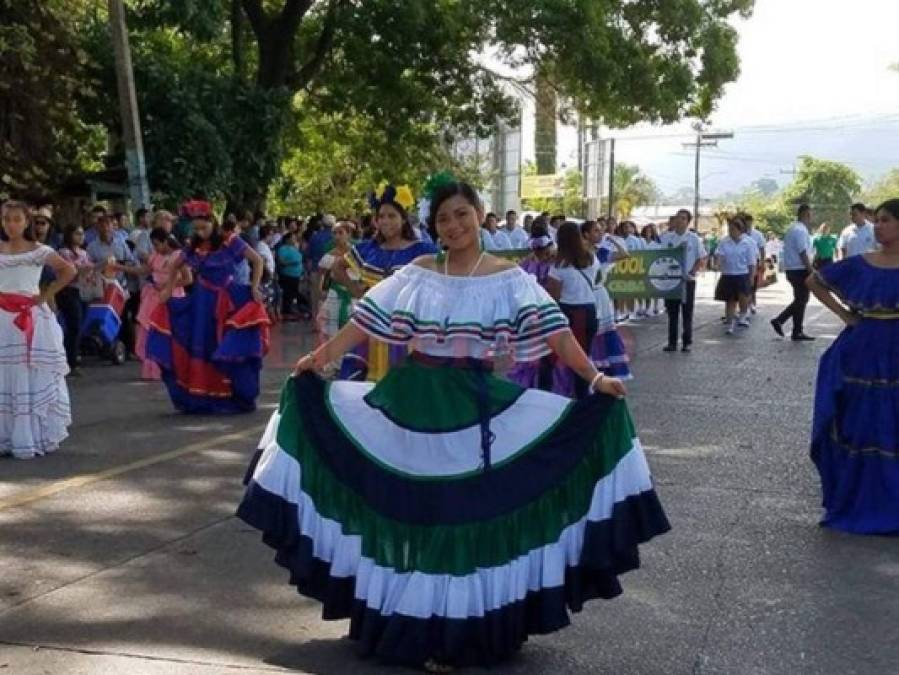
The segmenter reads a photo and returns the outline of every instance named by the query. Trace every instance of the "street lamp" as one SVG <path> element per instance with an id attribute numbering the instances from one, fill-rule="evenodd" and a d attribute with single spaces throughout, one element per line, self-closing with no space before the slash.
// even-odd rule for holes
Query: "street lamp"
<path id="1" fill-rule="evenodd" d="M 734 138 L 734 133 L 725 131 L 721 132 L 714 132 L 705 130 L 704 125 L 700 122 L 693 124 L 693 128 L 696 132 L 696 139 L 694 143 L 684 144 L 684 147 L 695 147 L 695 165 L 694 188 L 694 216 L 697 229 L 699 221 L 700 195 L 700 149 L 703 147 L 717 147 L 719 140 Z"/>

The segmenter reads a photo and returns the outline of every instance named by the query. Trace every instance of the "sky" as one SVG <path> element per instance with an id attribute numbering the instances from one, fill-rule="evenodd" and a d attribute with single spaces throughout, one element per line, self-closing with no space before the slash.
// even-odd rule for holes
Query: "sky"
<path id="1" fill-rule="evenodd" d="M 892 0 L 757 0 L 752 17 L 733 21 L 738 31 L 741 74 L 736 81 L 728 85 L 710 121 L 713 128 L 735 132 L 735 139 L 719 141 L 719 148 L 703 150 L 701 176 L 703 197 L 713 197 L 740 189 L 760 177 L 773 178 L 783 185 L 791 180 L 791 170 L 798 155 L 805 154 L 846 162 L 869 183 L 899 163 L 899 73 L 888 69 L 891 63 L 899 62 L 899 41 L 895 38 L 899 20 L 899 2 Z M 668 194 L 693 183 L 693 152 L 682 147 L 692 133 L 687 123 L 665 127 L 644 126 L 608 132 L 616 137 L 616 160 L 639 165 Z M 569 167 L 577 164 L 576 130 L 560 128 L 558 163 Z M 533 122 L 526 109 L 523 130 L 523 158 L 533 157 Z"/>

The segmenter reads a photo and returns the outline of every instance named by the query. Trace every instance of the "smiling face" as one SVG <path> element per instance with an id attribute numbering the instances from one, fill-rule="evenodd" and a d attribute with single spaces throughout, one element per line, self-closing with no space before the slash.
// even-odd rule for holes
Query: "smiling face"
<path id="1" fill-rule="evenodd" d="M 874 228 L 875 237 L 878 243 L 883 246 L 892 248 L 899 244 L 899 219 L 886 209 L 880 209 L 877 214 L 876 222 Z"/>
<path id="2" fill-rule="evenodd" d="M 21 240 L 24 236 L 28 226 L 28 220 L 25 212 L 22 208 L 16 207 L 4 207 L 2 210 L 2 221 L 3 231 L 9 240 L 14 241 Z"/>
<path id="3" fill-rule="evenodd" d="M 462 250 L 480 245 L 480 224 L 483 220 L 484 214 L 483 210 L 474 206 L 464 197 L 460 195 L 454 195 L 441 203 L 435 216 L 435 226 L 441 242 L 450 250 Z"/>
<path id="4" fill-rule="evenodd" d="M 392 204 L 385 203 L 379 207 L 376 220 L 376 225 L 379 232 L 384 241 L 389 241 L 401 238 L 403 225 L 403 217 L 399 210 Z"/>

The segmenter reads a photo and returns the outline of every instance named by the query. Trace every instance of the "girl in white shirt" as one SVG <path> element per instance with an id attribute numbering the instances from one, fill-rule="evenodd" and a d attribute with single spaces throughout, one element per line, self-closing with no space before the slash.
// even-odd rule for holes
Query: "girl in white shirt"
<path id="1" fill-rule="evenodd" d="M 758 259 L 756 243 L 745 234 L 747 227 L 740 218 L 735 217 L 728 223 L 728 235 L 720 241 L 716 250 L 716 256 L 721 274 L 715 292 L 715 299 L 726 303 L 726 334 L 733 335 L 736 326 L 747 327 L 749 323 L 747 316 L 752 287 L 751 281 Z M 738 305 L 740 310 L 739 318 L 735 315 Z"/>
<path id="2" fill-rule="evenodd" d="M 596 256 L 587 246 L 576 223 L 566 222 L 558 229 L 556 263 L 549 273 L 546 286 L 548 292 L 556 300 L 567 318 L 575 338 L 600 371 L 629 378 L 628 358 L 623 343 L 615 330 L 610 301 L 601 281 L 601 265 Z M 589 395 L 589 388 L 581 386 L 574 373 L 563 367 L 555 378 L 553 390 L 576 399 Z"/>

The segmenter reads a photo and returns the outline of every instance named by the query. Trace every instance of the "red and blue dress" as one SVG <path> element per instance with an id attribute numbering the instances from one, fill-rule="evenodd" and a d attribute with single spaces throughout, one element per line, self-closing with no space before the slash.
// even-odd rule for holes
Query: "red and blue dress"
<path id="1" fill-rule="evenodd" d="M 235 282 L 236 267 L 244 258 L 247 244 L 237 236 L 228 239 L 217 251 L 202 246 L 196 250 L 186 248 L 181 255 L 194 274 L 195 283 L 190 294 L 182 298 L 173 298 L 158 307 L 152 316 L 147 344 L 147 356 L 160 366 L 163 380 L 175 407 L 181 412 L 203 414 L 227 414 L 253 411 L 259 391 L 262 360 L 268 346 L 269 319 L 263 305 L 253 299 L 250 286 Z"/>

